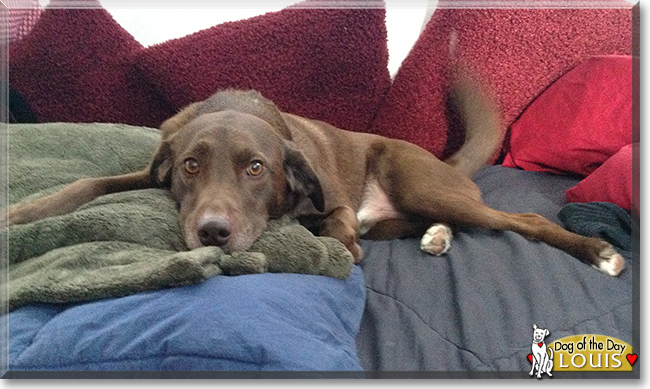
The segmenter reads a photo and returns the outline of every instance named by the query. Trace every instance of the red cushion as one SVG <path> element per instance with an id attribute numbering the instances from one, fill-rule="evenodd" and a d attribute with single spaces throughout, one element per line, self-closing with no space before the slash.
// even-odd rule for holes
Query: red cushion
<path id="1" fill-rule="evenodd" d="M 21 38 L 29 33 L 38 20 L 42 11 L 42 9 L 37 0 L 22 0 L 20 4 L 21 8 L 16 8 L 11 7 L 14 2 L 3 2 L 4 5 L 12 8 L 3 8 L 2 22 L 6 24 L 7 29 L 0 32 L 0 39 L 3 39 L 3 43 L 13 41 Z"/>
<path id="2" fill-rule="evenodd" d="M 632 59 L 628 56 L 608 56 L 589 59 L 558 80 L 539 97 L 533 103 L 511 128 L 510 152 L 503 162 L 503 166 L 518 167 L 528 170 L 560 173 L 569 172 L 585 175 L 589 174 L 624 146 L 632 142 Z"/>
<path id="3" fill-rule="evenodd" d="M 111 122 L 155 126 L 174 113 L 133 70 L 129 60 L 133 54 L 144 48 L 112 18 L 108 12 L 101 8 L 89 9 L 57 9 L 48 7 L 43 13 L 31 33 L 10 46 L 9 82 L 26 100 L 40 122 L 64 121 L 69 122 Z M 51 6 L 66 6 L 66 2 L 52 1 Z"/>
<path id="4" fill-rule="evenodd" d="M 457 132 L 449 132 L 444 105 L 448 81 L 450 38 L 455 36 L 457 59 L 485 81 L 503 109 L 503 134 L 537 95 L 569 69 L 585 59 L 595 55 L 619 54 L 630 55 L 632 50 L 632 13 L 629 9 L 437 9 L 395 77 L 394 83 L 373 125 L 373 130 L 380 134 L 407 140 L 417 144 L 440 156 L 448 155 L 462 143 L 463 135 Z"/>
<path id="5" fill-rule="evenodd" d="M 622 148 L 588 176 L 566 192 L 566 197 L 569 202 L 574 202 L 583 203 L 595 201 L 608 202 L 614 203 L 627 210 L 632 210 L 632 160 L 633 147 L 637 148 L 637 153 L 639 144 L 637 142 L 634 146 L 630 144 Z M 638 210 L 639 201 L 637 192 L 635 202 L 635 208 Z"/>
<path id="6" fill-rule="evenodd" d="M 137 68 L 176 109 L 206 98 L 218 90 L 226 88 L 256 89 L 276 103 L 282 110 L 328 122 L 339 127 L 355 130 L 366 130 L 390 86 L 390 77 L 387 67 L 388 58 L 384 9 L 286 9 L 241 21 L 224 23 L 188 36 L 153 46 L 138 55 Z"/>

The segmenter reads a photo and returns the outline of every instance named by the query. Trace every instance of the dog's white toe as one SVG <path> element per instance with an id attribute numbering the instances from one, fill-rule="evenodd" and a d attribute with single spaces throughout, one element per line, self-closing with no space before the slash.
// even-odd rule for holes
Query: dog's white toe
<path id="1" fill-rule="evenodd" d="M 601 251 L 599 255 L 601 260 L 598 264 L 594 264 L 593 267 L 602 272 L 608 275 L 613 276 L 618 276 L 625 267 L 625 262 L 624 258 L 620 254 L 615 251 L 613 247 L 609 246 Z"/>
<path id="2" fill-rule="evenodd" d="M 447 226 L 443 224 L 434 224 L 426 231 L 421 240 L 421 248 L 423 251 L 433 255 L 441 255 L 447 252 L 451 248 L 452 233 L 451 229 Z"/>

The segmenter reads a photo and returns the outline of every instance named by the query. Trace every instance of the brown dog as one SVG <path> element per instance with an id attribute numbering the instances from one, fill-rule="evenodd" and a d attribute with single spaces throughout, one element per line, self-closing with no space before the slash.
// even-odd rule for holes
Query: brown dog
<path id="1" fill-rule="evenodd" d="M 149 167 L 141 171 L 120 176 L 81 179 L 58 192 L 40 199 L 10 207 L 7 216 L 8 225 L 19 224 L 72 211 L 82 204 L 107 193 L 154 187 L 169 188 L 180 209 L 180 221 L 189 249 L 211 245 L 219 246 L 227 252 L 247 249 L 259 236 L 270 220 L 288 213 L 319 234 L 333 237 L 344 243 L 358 262 L 362 255 L 358 242 L 360 235 L 370 239 L 388 239 L 425 233 L 420 247 L 431 254 L 439 255 L 449 250 L 452 234 L 448 225 L 472 226 L 515 231 L 529 238 L 540 240 L 563 250 L 609 275 L 617 276 L 624 267 L 624 261 L 608 243 L 598 239 L 576 235 L 536 214 L 511 214 L 492 209 L 482 203 L 479 189 L 469 178 L 492 154 L 498 143 L 498 111 L 480 87 L 457 81 L 452 96 L 466 129 L 466 143 L 459 151 L 444 163 L 417 145 L 374 135 L 345 131 L 322 122 L 280 112 L 273 103 L 253 91 L 220 91 L 205 101 L 192 104 L 162 124 L 162 141 Z"/>

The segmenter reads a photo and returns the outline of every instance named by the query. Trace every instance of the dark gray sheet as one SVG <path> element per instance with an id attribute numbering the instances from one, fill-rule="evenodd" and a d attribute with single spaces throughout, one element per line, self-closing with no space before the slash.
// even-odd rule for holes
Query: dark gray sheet
<path id="1" fill-rule="evenodd" d="M 515 233 L 472 229 L 455 232 L 451 250 L 443 257 L 433 257 L 419 251 L 418 238 L 379 242 L 362 241 L 365 256 L 362 262 L 367 288 L 367 303 L 357 344 L 360 360 L 365 370 L 400 371 L 485 371 L 518 372 L 523 378 L 531 368 L 526 356 L 530 353 L 533 323 L 551 331 L 548 343 L 566 336 L 582 334 L 601 334 L 618 338 L 633 345 L 632 283 L 633 271 L 631 263 L 618 279 L 607 276 L 561 251 L 539 242 L 532 242 Z M 566 203 L 563 192 L 577 183 L 578 179 L 494 166 L 490 166 L 479 173 L 475 180 L 482 190 L 485 202 L 496 209 L 515 212 L 536 212 L 558 223 L 557 211 Z"/>

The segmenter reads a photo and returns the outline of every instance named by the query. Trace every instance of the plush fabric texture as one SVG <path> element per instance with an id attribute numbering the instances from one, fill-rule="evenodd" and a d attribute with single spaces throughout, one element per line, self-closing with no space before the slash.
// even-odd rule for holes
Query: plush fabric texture
<path id="1" fill-rule="evenodd" d="M 103 196 L 71 213 L 11 227 L 1 234 L 8 234 L 9 283 L 6 297 L 10 309 L 33 303 L 67 303 L 121 296 L 167 287 L 197 283 L 219 274 L 231 275 L 268 272 L 288 272 L 329 276 L 344 279 L 351 274 L 353 258 L 340 242 L 332 238 L 314 236 L 305 228 L 287 217 L 269 223 L 268 228 L 247 252 L 239 252 L 228 255 L 215 246 L 188 251 L 184 244 L 176 205 L 165 189 L 126 192 Z M 30 194 L 30 199 L 50 192 L 69 180 L 85 176 L 108 175 L 139 165 L 138 170 L 146 167 L 159 139 L 159 133 L 150 129 L 110 125 L 37 124 L 33 125 L 9 125 L 11 163 L 9 170 L 9 185 L 12 189 L 12 202 L 38 187 L 43 190 Z M 122 150 L 122 156 L 115 155 L 114 150 Z M 83 170 L 90 164 L 94 169 Z"/>
<path id="2" fill-rule="evenodd" d="M 536 99 L 511 128 L 510 151 L 503 162 L 503 166 L 524 168 L 524 170 L 545 171 L 561 174 L 569 172 L 585 176 L 591 173 L 622 148 L 632 142 L 632 58 L 628 56 L 606 56 L 590 58 L 576 67 L 550 86 L 543 94 Z M 631 168 L 631 153 L 629 163 Z"/>
<path id="3" fill-rule="evenodd" d="M 94 9 L 62 9 L 68 3 L 54 0 L 43 12 L 30 34 L 10 45 L 9 76 L 10 85 L 23 96 L 35 114 L 39 122 L 110 122 L 155 127 L 175 113 L 132 68 L 131 57 L 144 48 L 127 32 L 97 3 Z"/>
<path id="4" fill-rule="evenodd" d="M 596 237 L 606 240 L 614 245 L 625 258 L 630 259 L 632 248 L 632 220 L 630 214 L 620 207 L 615 204 L 607 202 L 591 202 L 580 204 L 568 204 L 563 207 L 558 214 L 558 216 L 567 229 L 582 235 Z"/>
<path id="5" fill-rule="evenodd" d="M 11 42 L 21 38 L 29 33 L 40 17 L 42 10 L 37 0 L 7 0 L 3 2 L 3 11 L 0 15 L 0 22 L 7 28 L 0 31 L 0 42 Z"/>
<path id="6" fill-rule="evenodd" d="M 373 132 L 410 141 L 427 149 L 439 157 L 449 155 L 462 143 L 463 135 L 453 127 L 449 131 L 445 103 L 449 85 L 448 73 L 451 63 L 449 52 L 453 49 L 455 60 L 481 78 L 500 104 L 503 117 L 502 130 L 504 137 L 508 128 L 540 93 L 563 74 L 587 58 L 597 55 L 630 55 L 632 51 L 632 9 L 437 9 L 396 75 L 393 85 L 372 126 Z"/>
<path id="7" fill-rule="evenodd" d="M 255 89 L 276 103 L 282 110 L 315 119 L 319 119 L 341 128 L 362 131 L 367 129 L 390 86 L 390 77 L 387 67 L 388 58 L 384 9 L 342 9 L 289 8 L 241 21 L 224 23 L 188 36 L 156 45 L 138 53 L 136 64 L 138 70 L 176 110 L 193 102 L 205 99 L 217 90 L 226 88 Z M 297 4 L 302 7 L 309 6 L 311 1 Z"/>
<path id="8" fill-rule="evenodd" d="M 639 147 L 638 143 L 634 145 L 631 144 L 623 147 L 618 152 L 608 159 L 599 167 L 575 186 L 566 191 L 566 197 L 569 202 L 583 203 L 592 202 L 606 202 L 613 203 L 628 211 L 632 210 L 633 195 L 632 194 L 632 181 L 633 147 Z M 639 207 L 638 194 L 635 203 L 635 208 L 638 213 Z"/>
<path id="9" fill-rule="evenodd" d="M 350 255 L 338 241 L 316 239 L 307 230 L 291 222 L 280 220 L 254 245 L 259 254 L 221 255 L 215 247 L 186 252 L 179 231 L 175 207 L 167 194 L 160 190 L 143 190 L 103 196 L 73 214 L 9 228 L 10 255 L 9 296 L 12 308 L 29 303 L 12 311 L 6 318 L 11 328 L 8 340 L 9 370 L 95 370 L 124 371 L 185 370 L 190 371 L 331 370 L 361 370 L 354 345 L 365 301 L 363 274 L 358 267 L 352 268 Z M 145 167 L 160 137 L 157 130 L 121 125 L 54 123 L 9 126 L 11 165 L 8 174 L 12 203 L 56 188 L 79 177 L 124 173 Z M 327 273 L 330 248 L 341 258 L 340 279 L 315 275 L 272 273 L 220 277 L 219 272 L 280 271 Z M 189 280 L 197 284 L 129 294 L 170 284 L 187 284 Z M 124 294 L 129 296 L 72 304 L 73 300 L 85 300 Z M 60 302 L 56 304 L 34 304 L 39 301 Z M 95 220 L 83 218 L 94 213 Z"/>

